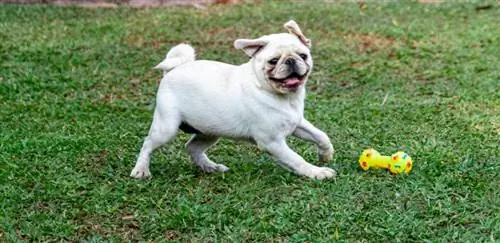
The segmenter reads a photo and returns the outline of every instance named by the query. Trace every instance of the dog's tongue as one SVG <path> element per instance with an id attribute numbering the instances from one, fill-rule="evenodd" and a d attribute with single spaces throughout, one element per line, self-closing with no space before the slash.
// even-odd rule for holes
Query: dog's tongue
<path id="1" fill-rule="evenodd" d="M 299 85 L 300 83 L 300 82 L 299 78 L 295 77 L 290 78 L 286 79 L 284 83 L 286 87 L 295 87 Z"/>

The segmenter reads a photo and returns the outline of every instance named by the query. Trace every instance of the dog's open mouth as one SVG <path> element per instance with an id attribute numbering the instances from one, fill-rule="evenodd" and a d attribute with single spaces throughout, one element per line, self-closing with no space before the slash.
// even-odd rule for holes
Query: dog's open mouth
<path id="1" fill-rule="evenodd" d="M 296 88 L 303 84 L 303 82 L 307 74 L 307 73 L 303 75 L 300 75 L 296 73 L 293 73 L 288 76 L 288 77 L 282 79 L 272 78 L 274 77 L 269 77 L 269 79 L 275 82 L 280 83 L 282 87 L 289 88 L 294 89 L 292 88 Z"/>

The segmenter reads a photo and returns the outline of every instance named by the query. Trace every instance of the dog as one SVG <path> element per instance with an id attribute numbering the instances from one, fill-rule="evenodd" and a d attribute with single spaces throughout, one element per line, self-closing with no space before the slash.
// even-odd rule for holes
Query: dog
<path id="1" fill-rule="evenodd" d="M 208 148 L 217 143 L 220 137 L 250 141 L 273 156 L 281 166 L 299 175 L 317 179 L 327 179 L 336 177 L 336 171 L 327 167 L 318 167 L 307 162 L 287 145 L 286 138 L 289 134 L 316 144 L 318 151 L 318 156 L 321 161 L 328 161 L 332 158 L 334 150 L 328 136 L 304 118 L 305 85 L 313 66 L 313 62 L 310 51 L 311 41 L 305 37 L 297 23 L 291 20 L 283 25 L 289 32 L 266 35 L 256 39 L 238 39 L 234 41 L 234 48 L 242 50 L 251 58 L 248 62 L 238 66 L 210 60 L 195 60 L 195 50 L 187 44 L 180 44 L 170 49 L 164 60 L 155 67 L 165 72 L 158 89 L 153 119 L 148 135 L 144 141 L 135 165 L 130 176 L 138 179 L 150 177 L 150 156 L 153 151 L 173 138 L 179 129 L 194 134 L 186 144 L 189 156 L 193 163 L 205 172 L 224 172 L 229 169 L 224 165 L 210 161 L 205 152 Z"/>

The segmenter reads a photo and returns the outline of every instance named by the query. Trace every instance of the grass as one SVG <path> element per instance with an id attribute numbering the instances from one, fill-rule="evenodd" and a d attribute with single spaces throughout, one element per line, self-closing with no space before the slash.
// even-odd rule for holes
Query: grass
<path id="1" fill-rule="evenodd" d="M 165 241 L 315 241 L 429 241 L 492 242 L 500 240 L 500 147 L 500 6 L 494 3 L 491 9 L 475 11 L 479 3 L 455 4 L 368 4 L 361 11 L 357 4 L 325 4 L 319 1 L 290 3 L 263 1 L 257 5 L 217 6 L 202 10 L 183 8 L 137 9 L 87 9 L 38 6 L 0 6 L 0 241 Z M 295 176 L 276 165 L 270 157 L 249 144 L 223 140 L 209 152 L 211 158 L 232 168 L 226 174 L 203 174 L 188 161 L 183 145 L 188 137 L 184 134 L 153 155 L 152 168 L 153 180 L 137 181 L 128 177 L 151 121 L 156 89 L 161 73 L 152 69 L 172 45 L 186 40 L 195 46 L 201 58 L 240 64 L 248 59 L 232 47 L 233 39 L 252 37 L 283 30 L 282 23 L 293 17 L 313 41 L 315 68 L 309 83 L 305 114 L 307 118 L 330 135 L 337 153 L 329 164 L 340 172 L 336 180 L 316 181 Z M 415 159 L 414 171 L 408 176 L 393 176 L 384 171 L 361 171 L 356 161 L 361 151 L 369 145 L 388 155 L 402 148 Z M 314 145 L 290 138 L 291 145 L 309 161 L 317 164 Z"/>

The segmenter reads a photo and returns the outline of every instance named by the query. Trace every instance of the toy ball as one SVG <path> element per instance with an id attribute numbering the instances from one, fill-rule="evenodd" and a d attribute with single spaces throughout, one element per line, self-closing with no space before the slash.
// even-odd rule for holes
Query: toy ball
<path id="1" fill-rule="evenodd" d="M 375 150 L 370 148 L 363 151 L 359 159 L 359 163 L 362 169 L 366 171 L 371 168 L 380 169 L 388 169 L 391 173 L 398 174 L 403 173 L 409 174 L 413 166 L 413 162 L 410 156 L 404 152 L 400 151 L 390 156 L 384 156 L 380 155 L 380 153 Z"/>

